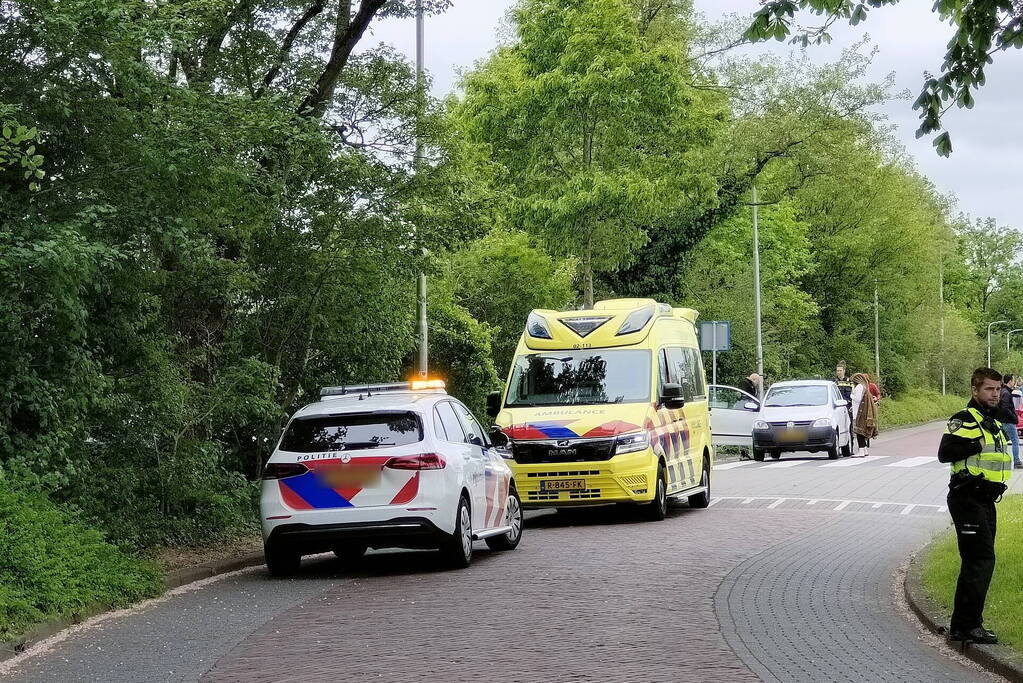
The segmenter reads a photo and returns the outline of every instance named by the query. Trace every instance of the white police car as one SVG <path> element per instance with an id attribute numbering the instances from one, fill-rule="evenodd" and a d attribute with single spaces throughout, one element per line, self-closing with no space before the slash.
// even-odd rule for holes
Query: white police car
<path id="1" fill-rule="evenodd" d="M 518 545 L 523 528 L 522 510 L 511 472 L 500 452 L 468 409 L 444 391 L 443 382 L 434 380 L 398 384 L 324 388 L 319 402 L 304 407 L 292 417 L 263 472 L 261 499 L 261 516 L 266 562 L 271 575 L 286 575 L 298 569 L 302 555 L 330 551 L 345 559 L 359 556 L 371 547 L 439 548 L 453 566 L 465 567 L 471 562 L 473 541 L 482 538 L 494 550 L 510 550 Z M 507 440 L 497 432 L 491 437 L 502 447 Z"/>

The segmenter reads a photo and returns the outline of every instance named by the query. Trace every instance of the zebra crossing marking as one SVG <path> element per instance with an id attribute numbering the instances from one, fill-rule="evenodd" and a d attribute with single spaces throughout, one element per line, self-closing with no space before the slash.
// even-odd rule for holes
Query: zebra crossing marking
<path id="1" fill-rule="evenodd" d="M 890 467 L 909 468 L 931 463 L 937 462 L 936 456 L 915 456 L 915 457 L 900 459 L 883 466 Z"/>

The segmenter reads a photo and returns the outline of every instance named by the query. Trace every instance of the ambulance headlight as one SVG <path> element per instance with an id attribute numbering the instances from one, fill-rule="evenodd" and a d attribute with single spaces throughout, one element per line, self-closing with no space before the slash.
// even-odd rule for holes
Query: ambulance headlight
<path id="1" fill-rule="evenodd" d="M 618 436 L 616 440 L 615 451 L 616 455 L 641 451 L 646 450 L 650 445 L 648 432 L 647 431 L 629 433 Z"/>
<path id="2" fill-rule="evenodd" d="M 527 319 L 526 331 L 529 336 L 542 339 L 552 339 L 546 320 L 541 316 L 535 313 L 531 312 Z"/>

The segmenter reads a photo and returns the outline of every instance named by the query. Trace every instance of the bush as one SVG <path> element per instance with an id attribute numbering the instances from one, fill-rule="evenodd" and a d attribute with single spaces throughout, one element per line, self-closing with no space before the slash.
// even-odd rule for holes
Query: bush
<path id="1" fill-rule="evenodd" d="M 55 617 L 78 617 L 94 604 L 115 609 L 158 594 L 162 588 L 162 574 L 155 565 L 127 554 L 105 541 L 102 533 L 84 524 L 76 513 L 60 508 L 40 493 L 17 488 L 0 473 L 0 578 L 0 641 L 7 641 L 17 636 L 34 622 Z"/>
<path id="2" fill-rule="evenodd" d="M 936 420 L 946 419 L 966 405 L 967 399 L 954 395 L 943 395 L 938 392 L 927 390 L 914 390 L 893 399 L 883 399 L 879 409 L 879 428 L 882 430 Z"/>

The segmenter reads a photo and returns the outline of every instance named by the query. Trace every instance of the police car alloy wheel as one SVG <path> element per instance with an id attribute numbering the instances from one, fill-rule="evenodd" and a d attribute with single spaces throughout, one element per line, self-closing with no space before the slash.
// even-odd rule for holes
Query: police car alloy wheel
<path id="1" fill-rule="evenodd" d="M 523 514 L 518 492 L 512 487 L 509 492 L 506 510 L 504 524 L 511 527 L 510 531 L 502 535 L 486 538 L 485 542 L 491 550 L 500 551 L 512 550 L 518 545 L 521 538 L 523 523 Z"/>
<path id="2" fill-rule="evenodd" d="M 442 543 L 441 550 L 446 560 L 453 568 L 464 568 L 470 565 L 472 557 L 472 530 L 470 508 L 467 500 L 464 496 L 460 499 L 456 515 L 456 523 L 454 533 Z"/>

